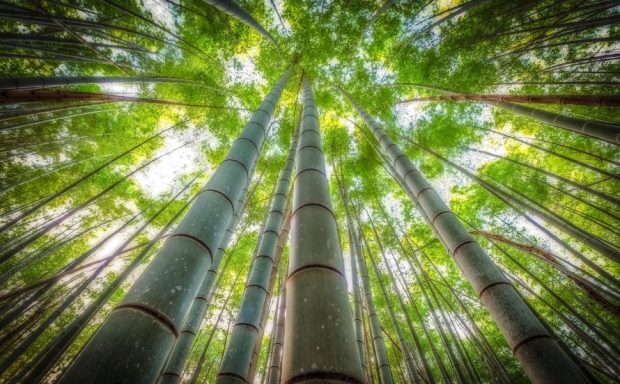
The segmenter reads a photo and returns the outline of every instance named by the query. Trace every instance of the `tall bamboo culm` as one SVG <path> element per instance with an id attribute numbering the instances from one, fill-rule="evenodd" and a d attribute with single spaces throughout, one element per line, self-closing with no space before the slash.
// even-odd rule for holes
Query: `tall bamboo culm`
<path id="1" fill-rule="evenodd" d="M 180 382 L 186 361 L 210 303 L 211 294 L 220 264 L 225 255 L 227 247 L 239 221 L 247 205 L 249 196 L 246 193 L 252 177 L 249 177 L 245 187 L 242 196 L 238 202 L 233 218 L 228 227 L 220 246 L 217 251 L 213 261 L 203 280 L 200 288 L 191 305 L 179 336 L 178 337 L 158 380 L 158 384 L 175 384 Z M 209 273 L 214 270 L 214 273 Z"/>
<path id="2" fill-rule="evenodd" d="M 489 311 L 516 356 L 520 361 L 528 376 L 535 383 L 584 383 L 588 382 L 585 376 L 564 352 L 500 270 L 468 232 L 428 182 L 407 157 L 387 135 L 375 120 L 366 113 L 349 94 L 343 91 L 364 120 L 374 135 L 380 146 L 415 197 L 415 203 L 422 214 L 427 217 L 431 225 L 437 232 L 446 248 Z"/>
<path id="3" fill-rule="evenodd" d="M 172 235 L 167 240 L 145 271 L 137 280 L 120 304 L 116 307 L 80 353 L 65 375 L 60 379 L 60 383 L 94 382 L 103 383 L 151 383 L 155 381 L 177 339 L 186 316 L 207 271 L 233 217 L 236 203 L 240 198 L 262 146 L 269 121 L 292 70 L 288 69 L 251 118 L 229 152 Z"/>
<path id="4" fill-rule="evenodd" d="M 354 325 L 348 298 L 347 285 L 334 212 L 330 201 L 328 181 L 326 175 L 324 155 L 322 150 L 318 111 L 308 77 L 304 77 L 303 108 L 301 128 L 296 160 L 297 168 L 295 176 L 291 227 L 290 257 L 286 287 L 287 292 L 284 346 L 281 383 L 345 382 L 362 384 L 365 380 L 355 339 Z"/>
<path id="5" fill-rule="evenodd" d="M 280 173 L 263 232 L 258 240 L 260 244 L 259 249 L 255 257 L 242 299 L 236 321 L 216 380 L 217 384 L 232 383 L 248 383 L 248 375 L 254 349 L 259 333 L 263 311 L 266 304 L 270 289 L 270 281 L 275 277 L 273 268 L 277 266 L 276 261 L 277 247 L 283 227 L 290 187 L 290 181 L 294 166 L 298 138 L 298 134 L 294 134 L 287 160 L 284 167 Z"/>

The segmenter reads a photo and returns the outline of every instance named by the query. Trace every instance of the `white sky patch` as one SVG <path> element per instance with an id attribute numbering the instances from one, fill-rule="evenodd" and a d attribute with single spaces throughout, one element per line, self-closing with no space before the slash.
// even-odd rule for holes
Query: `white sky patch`
<path id="1" fill-rule="evenodd" d="M 54 70 L 55 75 L 58 76 L 59 76 L 70 73 L 72 71 L 69 71 L 69 70 L 65 63 L 61 63 L 61 64 L 57 66 Z"/>
<path id="2" fill-rule="evenodd" d="M 399 104 L 395 105 L 393 109 L 397 120 L 398 125 L 402 127 L 415 127 L 415 123 L 421 118 L 424 113 L 424 103 L 415 102 L 409 103 Z"/>
<path id="3" fill-rule="evenodd" d="M 332 175 L 333 169 L 332 165 L 330 163 L 326 162 L 325 165 L 325 167 L 327 175 L 327 179 L 330 180 Z"/>
<path id="4" fill-rule="evenodd" d="M 391 83 L 395 81 L 394 72 L 385 67 L 382 63 L 377 62 L 371 63 L 370 61 L 366 61 L 364 64 L 365 69 L 370 72 L 374 73 L 377 82 L 382 83 Z"/>
<path id="5" fill-rule="evenodd" d="M 439 322 L 446 332 L 451 333 L 453 330 L 456 331 L 456 336 L 462 339 L 467 339 L 469 335 L 467 331 L 457 319 L 455 313 L 451 312 L 444 312 L 445 320 L 441 315 L 441 310 L 435 310 L 433 311 Z M 438 324 L 436 324 L 432 314 L 428 314 L 426 318 L 427 327 L 432 330 L 438 330 Z"/>
<path id="6" fill-rule="evenodd" d="M 196 140 L 192 140 L 193 128 L 182 132 L 176 132 L 171 136 L 164 137 L 164 145 L 152 157 L 157 157 L 178 147 L 189 141 L 191 144 L 176 150 L 132 177 L 134 181 L 138 184 L 149 197 L 156 198 L 172 190 L 174 186 L 182 176 L 196 171 L 199 167 L 206 168 L 198 146 L 205 142 L 209 142 L 208 139 Z M 200 132 L 201 138 L 205 135 L 204 131 Z"/>
<path id="7" fill-rule="evenodd" d="M 47 157 L 34 153 L 29 153 L 21 157 L 15 157 L 14 160 L 17 163 L 21 163 L 35 168 L 52 165 L 52 164 L 57 163 L 55 159 L 51 157 Z"/>
<path id="8" fill-rule="evenodd" d="M 174 21 L 174 17 L 171 9 L 169 4 L 160 1 L 154 0 L 141 0 L 138 4 L 145 13 L 151 15 L 154 22 L 176 33 L 176 27 Z"/>
<path id="9" fill-rule="evenodd" d="M 339 118 L 339 123 L 345 127 L 349 135 L 351 136 L 354 134 L 355 128 L 355 124 L 350 120 L 343 118 Z"/>
<path id="10" fill-rule="evenodd" d="M 225 65 L 226 69 L 226 81 L 228 86 L 236 84 L 242 84 L 246 85 L 251 84 L 262 86 L 266 85 L 266 81 L 260 72 L 258 72 L 255 65 L 251 58 L 251 51 L 246 54 L 236 55 L 231 59 L 227 61 Z"/>
<path id="11" fill-rule="evenodd" d="M 135 96 L 139 95 L 140 87 L 138 83 L 103 83 L 99 85 L 103 92 L 118 95 L 131 96 Z"/>
<path id="12" fill-rule="evenodd" d="M 445 202 L 450 202 L 451 196 L 451 190 L 454 184 L 454 175 L 450 172 L 443 172 L 440 177 L 434 179 L 430 181 L 432 185 L 437 192 L 440 196 Z"/>
<path id="13" fill-rule="evenodd" d="M 232 95 L 228 97 L 229 102 L 229 106 L 233 108 L 244 108 L 243 104 L 240 101 L 238 97 Z M 246 121 L 250 119 L 252 112 L 246 109 L 239 109 L 238 112 L 241 118 Z"/>
<path id="14" fill-rule="evenodd" d="M 96 253 L 95 259 L 105 258 L 111 256 L 116 251 L 118 247 L 120 247 L 124 240 L 123 232 L 128 231 L 126 230 L 108 240 Z M 104 236 L 106 235 L 108 234 L 104 234 Z"/>

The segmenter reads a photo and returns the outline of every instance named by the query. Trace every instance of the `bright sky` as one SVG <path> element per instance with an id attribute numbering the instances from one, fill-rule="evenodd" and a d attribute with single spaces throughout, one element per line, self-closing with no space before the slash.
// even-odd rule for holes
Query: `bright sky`
<path id="1" fill-rule="evenodd" d="M 164 145 L 155 153 L 153 157 L 157 157 L 182 145 L 186 142 L 190 142 L 190 144 L 183 147 L 166 156 L 159 161 L 149 166 L 142 171 L 133 176 L 133 180 L 139 185 L 148 196 L 155 199 L 173 190 L 175 185 L 179 185 L 179 181 L 183 175 L 189 174 L 198 171 L 202 166 L 202 171 L 206 173 L 211 172 L 204 160 L 201 149 L 201 144 L 216 145 L 215 138 L 208 134 L 207 130 L 198 128 L 191 124 L 186 124 L 188 129 L 181 131 L 174 131 L 164 136 Z M 166 122 L 162 122 L 159 129 L 170 125 Z M 198 136 L 201 140 L 195 140 Z"/>

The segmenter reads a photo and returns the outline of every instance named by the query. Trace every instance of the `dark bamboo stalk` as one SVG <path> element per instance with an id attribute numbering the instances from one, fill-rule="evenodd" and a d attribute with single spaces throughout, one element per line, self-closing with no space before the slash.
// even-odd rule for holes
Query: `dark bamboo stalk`
<path id="1" fill-rule="evenodd" d="M 233 0 L 203 0 L 208 4 L 221 11 L 226 13 L 249 26 L 255 30 L 274 45 L 277 46 L 276 42 L 269 32 L 261 25 L 244 9 Z"/>
<path id="2" fill-rule="evenodd" d="M 0 105 L 6 105 L 21 104 L 39 102 L 54 102 L 83 101 L 87 100 L 100 101 L 128 102 L 145 103 L 175 106 L 196 107 L 202 108 L 232 110 L 246 110 L 245 108 L 241 108 L 207 104 L 200 104 L 181 102 L 171 100 L 143 97 L 128 96 L 112 94 L 88 92 L 57 90 L 7 90 L 0 92 Z"/>
<path id="3" fill-rule="evenodd" d="M 280 286 L 279 304 L 276 318 L 274 319 L 275 323 L 275 330 L 273 348 L 270 357 L 269 367 L 267 375 L 267 384 L 276 384 L 280 383 L 281 372 L 282 350 L 284 342 L 284 333 L 286 310 L 286 286 L 283 280 L 281 287 Z"/>
<path id="4" fill-rule="evenodd" d="M 496 94 L 488 95 L 459 94 L 455 95 L 429 96 L 406 99 L 399 101 L 398 104 L 405 103 L 432 101 L 467 101 L 490 102 L 496 103 L 501 102 L 526 103 L 549 104 L 572 105 L 616 107 L 620 106 L 620 96 L 610 95 L 515 95 L 500 95 Z"/>
<path id="5" fill-rule="evenodd" d="M 533 118 L 544 123 L 584 135 L 589 136 L 618 145 L 620 144 L 620 126 L 615 124 L 593 120 L 588 120 L 562 115 L 558 113 L 534 108 L 523 105 L 503 101 L 501 102 L 490 102 L 488 103 L 511 111 L 515 113 Z M 402 85 L 413 86 L 440 92 L 450 95 L 462 95 L 463 93 L 457 92 L 439 87 L 415 83 L 403 83 L 395 85 Z"/>
<path id="6" fill-rule="evenodd" d="M 44 88 L 86 84 L 105 84 L 128 83 L 142 82 L 151 83 L 198 84 L 194 81 L 167 77 L 128 77 L 96 76 L 60 76 L 56 77 L 34 77 L 12 78 L 0 78 L 0 91 L 11 90 L 42 89 Z M 27 35 L 23 35 L 21 38 L 28 39 Z M 2 39 L 0 34 L 0 40 Z"/>

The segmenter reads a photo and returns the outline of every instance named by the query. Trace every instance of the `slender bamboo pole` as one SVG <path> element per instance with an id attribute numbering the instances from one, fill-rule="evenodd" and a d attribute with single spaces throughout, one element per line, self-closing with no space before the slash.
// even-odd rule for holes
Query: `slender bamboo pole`
<path id="1" fill-rule="evenodd" d="M 359 231 L 359 237 L 354 234 L 353 239 L 356 257 L 360 273 L 365 304 L 368 310 L 369 326 L 374 348 L 377 367 L 379 375 L 379 379 L 382 384 L 394 382 L 393 380 L 384 339 L 382 335 L 381 327 L 377 313 L 371 287 L 369 274 L 362 247 L 362 241 L 366 247 L 368 252 L 370 252 L 364 236 L 361 230 L 361 224 L 357 212 L 352 208 L 345 208 L 347 212 L 350 216 L 349 209 L 354 212 L 353 217 L 355 218 L 357 227 Z M 347 201 L 346 206 L 350 206 Z"/>
<path id="2" fill-rule="evenodd" d="M 271 332 L 269 336 L 269 341 L 266 352 L 266 356 L 264 357 L 261 371 L 261 375 L 260 384 L 266 384 L 268 376 L 269 370 L 268 364 L 271 362 L 274 349 L 274 345 L 276 337 L 277 329 L 277 323 L 279 316 L 281 307 L 282 293 L 283 282 L 282 281 L 282 272 L 283 268 L 279 268 L 278 273 L 277 285 L 278 289 L 278 294 L 276 299 L 273 317 L 272 322 L 272 327 Z"/>
<path id="3" fill-rule="evenodd" d="M 413 356 L 406 340 L 398 319 L 390 301 L 386 288 L 381 277 L 380 271 L 377 261 L 370 251 L 368 253 L 383 296 L 395 329 L 398 339 L 398 344 L 402 353 L 407 370 L 409 380 L 415 383 L 421 383 L 421 379 L 418 372 Z M 385 265 L 389 273 L 392 278 L 393 288 L 395 292 L 399 292 L 389 264 L 386 257 L 382 242 L 372 219 L 368 215 L 375 241 L 379 249 L 379 252 L 382 256 Z M 402 309 L 405 310 L 404 306 Z"/>
<path id="4" fill-rule="evenodd" d="M 586 185 L 581 184 L 577 182 L 541 168 L 506 156 L 502 156 L 491 153 L 487 151 L 470 148 L 468 150 L 488 156 L 499 160 L 503 160 L 534 171 L 538 173 L 541 173 L 548 177 L 567 184 L 573 187 L 598 197 L 615 205 L 620 207 L 620 199 L 606 193 L 594 189 Z"/>
<path id="5" fill-rule="evenodd" d="M 282 226 L 276 247 L 276 253 L 272 269 L 267 298 L 269 304 L 270 303 L 276 280 L 275 278 L 279 271 L 283 253 L 287 243 L 289 236 L 291 216 L 291 199 L 287 203 L 284 222 Z M 261 346 L 263 340 L 262 333 L 264 332 L 269 312 L 270 304 L 263 307 L 263 312 L 261 316 L 260 329 L 259 337 L 257 339 L 254 347 L 253 354 L 247 379 L 248 383 L 253 383 L 255 374 L 258 367 L 258 362 Z"/>
<path id="6" fill-rule="evenodd" d="M 356 242 L 354 238 L 356 232 L 355 227 L 350 215 L 347 211 L 347 229 L 349 241 L 349 252 L 353 297 L 353 309 L 356 338 L 363 371 L 369 379 L 369 373 L 367 363 L 366 350 L 364 342 L 364 334 L 362 312 L 362 301 L 356 257 Z M 344 201 L 348 201 L 345 190 L 344 181 L 344 174 L 339 178 L 337 173 L 336 176 L 340 194 L 345 210 L 349 209 Z"/>
<path id="7" fill-rule="evenodd" d="M 280 383 L 282 355 L 282 349 L 284 341 L 284 333 L 286 310 L 286 287 L 283 281 L 280 290 L 280 301 L 277 316 L 275 320 L 275 335 L 273 345 L 273 349 L 270 358 L 266 384 L 276 384 Z"/>
<path id="8" fill-rule="evenodd" d="M 594 120 L 588 120 L 562 115 L 557 113 L 534 108 L 518 104 L 505 102 L 498 102 L 493 104 L 521 115 L 533 118 L 547 124 L 559 127 L 573 132 L 592 137 L 618 145 L 620 144 L 620 126 Z"/>
<path id="9" fill-rule="evenodd" d="M 539 109 L 515 103 L 503 101 L 489 101 L 488 104 L 494 105 L 521 115 L 533 118 L 544 123 L 571 131 L 580 134 L 592 137 L 618 145 L 620 145 L 620 125 L 592 120 L 588 120 L 562 115 L 558 113 Z M 453 91 L 444 88 L 420 84 L 408 83 L 407 85 L 443 92 L 449 95 L 463 95 L 463 93 Z"/>
<path id="10" fill-rule="evenodd" d="M 480 230 L 470 232 L 475 235 L 480 235 L 488 239 L 504 243 L 516 249 L 535 256 L 552 266 L 574 283 L 577 287 L 581 289 L 592 299 L 598 302 L 604 308 L 619 316 L 620 314 L 620 305 L 612 302 L 595 286 L 588 280 L 578 275 L 560 263 L 558 256 L 540 247 L 521 243 L 499 234 Z"/>
<path id="11" fill-rule="evenodd" d="M 199 376 L 203 366 L 207 351 L 211 345 L 211 342 L 218 328 L 219 323 L 225 310 L 227 309 L 227 305 L 235 289 L 234 289 L 241 275 L 241 270 L 236 275 L 219 313 L 215 323 L 208 338 L 202 353 L 198 362 L 189 379 L 189 383 L 194 384 L 197 382 Z M 228 335 L 230 327 L 230 323 L 232 322 L 232 316 L 229 319 L 229 324 L 226 328 L 226 335 Z"/>

